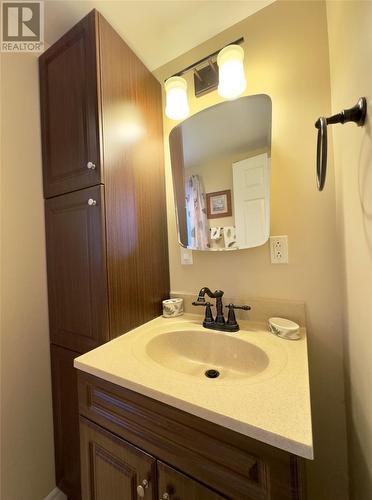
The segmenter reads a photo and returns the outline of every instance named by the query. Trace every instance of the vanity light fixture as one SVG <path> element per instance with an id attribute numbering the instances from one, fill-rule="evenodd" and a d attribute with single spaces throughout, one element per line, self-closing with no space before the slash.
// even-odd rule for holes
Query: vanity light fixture
<path id="1" fill-rule="evenodd" d="M 189 109 L 187 93 L 187 83 L 185 79 L 179 76 L 174 76 L 165 81 L 166 101 L 166 105 L 165 112 L 167 117 L 176 120 L 180 120 L 187 117 L 189 113 Z"/>
<path id="2" fill-rule="evenodd" d="M 243 60 L 244 62 L 244 51 L 241 46 L 233 44 L 225 47 L 219 53 L 217 57 L 217 64 L 219 68 L 219 74 L 218 95 L 227 99 L 234 99 L 243 93 L 246 88 L 247 82 L 245 78 Z"/>
<path id="3" fill-rule="evenodd" d="M 234 42 L 194 63 L 167 79 L 164 84 L 166 93 L 166 105 L 165 112 L 167 117 L 176 120 L 180 120 L 187 117 L 189 112 L 187 93 L 187 81 L 181 76 L 192 70 L 194 74 L 194 88 L 195 96 L 198 97 L 218 88 L 218 93 L 223 97 L 229 99 L 233 99 L 239 96 L 245 89 L 247 84 L 244 73 L 243 61 L 244 59 L 244 50 L 239 45 L 245 41 L 243 37 Z"/>

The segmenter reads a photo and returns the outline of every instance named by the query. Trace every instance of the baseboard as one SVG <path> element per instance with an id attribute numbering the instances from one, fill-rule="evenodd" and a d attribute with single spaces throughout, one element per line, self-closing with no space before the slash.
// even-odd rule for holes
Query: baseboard
<path id="1" fill-rule="evenodd" d="M 44 500 L 67 500 L 67 498 L 65 494 L 60 490 L 56 487 L 47 495 Z"/>

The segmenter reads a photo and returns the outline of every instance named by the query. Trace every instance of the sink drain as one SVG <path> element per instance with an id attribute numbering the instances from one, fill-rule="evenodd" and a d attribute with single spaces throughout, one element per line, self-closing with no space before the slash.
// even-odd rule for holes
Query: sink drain
<path id="1" fill-rule="evenodd" d="M 205 372 L 205 376 L 208 378 L 215 378 L 219 377 L 220 373 L 218 370 L 212 369 L 210 369 Z"/>

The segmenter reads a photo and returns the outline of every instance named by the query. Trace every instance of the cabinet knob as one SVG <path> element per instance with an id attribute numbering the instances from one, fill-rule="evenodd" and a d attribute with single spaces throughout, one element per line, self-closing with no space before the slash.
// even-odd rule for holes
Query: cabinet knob
<path id="1" fill-rule="evenodd" d="M 88 161 L 87 164 L 87 168 L 91 170 L 94 170 L 96 167 L 95 163 L 94 163 L 90 161 Z"/>
<path id="2" fill-rule="evenodd" d="M 91 206 L 95 206 L 97 203 L 97 201 L 91 198 L 89 199 L 88 200 L 88 205 Z"/>
<path id="3" fill-rule="evenodd" d="M 149 485 L 148 481 L 143 479 L 142 484 L 141 484 L 137 486 L 137 495 L 141 498 L 143 498 L 145 495 L 145 489 L 147 489 Z"/>

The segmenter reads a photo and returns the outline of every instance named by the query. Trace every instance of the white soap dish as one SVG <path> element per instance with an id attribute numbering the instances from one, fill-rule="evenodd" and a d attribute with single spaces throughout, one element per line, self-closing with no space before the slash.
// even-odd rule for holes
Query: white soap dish
<path id="1" fill-rule="evenodd" d="M 282 338 L 289 340 L 296 340 L 300 339 L 300 328 L 298 324 L 290 320 L 278 317 L 269 318 L 269 330 L 274 334 Z"/>

